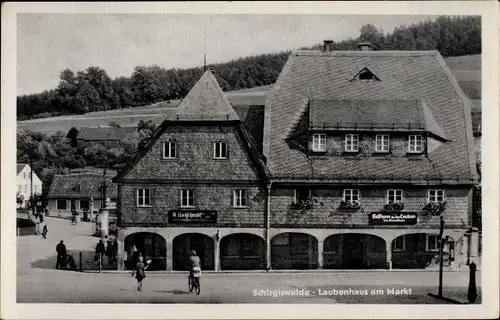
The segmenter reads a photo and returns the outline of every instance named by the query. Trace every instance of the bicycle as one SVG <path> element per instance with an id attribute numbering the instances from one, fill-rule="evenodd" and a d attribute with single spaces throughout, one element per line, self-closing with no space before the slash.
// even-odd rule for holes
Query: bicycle
<path id="1" fill-rule="evenodd" d="M 200 293 L 200 282 L 201 272 L 201 268 L 197 267 L 194 267 L 190 273 L 188 279 L 188 283 L 189 291 L 192 292 L 193 290 L 193 288 L 198 296 Z"/>

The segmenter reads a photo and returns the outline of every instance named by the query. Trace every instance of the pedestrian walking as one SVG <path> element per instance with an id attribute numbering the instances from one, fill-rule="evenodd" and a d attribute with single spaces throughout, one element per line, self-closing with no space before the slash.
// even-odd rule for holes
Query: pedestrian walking
<path id="1" fill-rule="evenodd" d="M 43 229 L 42 236 L 44 239 L 48 239 L 47 238 L 48 229 L 46 224 L 44 224 Z"/>
<path id="2" fill-rule="evenodd" d="M 63 240 L 61 240 L 59 244 L 56 247 L 57 256 L 56 269 L 59 269 L 60 266 L 63 269 L 67 268 L 66 267 L 66 258 L 67 252 L 66 247 L 63 242 Z"/>
<path id="3" fill-rule="evenodd" d="M 102 262 L 102 258 L 105 253 L 105 246 L 103 242 L 103 240 L 99 240 L 99 242 L 96 246 L 95 253 L 94 261 L 98 261 L 100 258 Z"/>
<path id="4" fill-rule="evenodd" d="M 148 267 L 151 262 L 151 260 L 147 260 L 147 264 L 144 264 L 142 256 L 139 256 L 139 260 L 136 265 L 132 273 L 133 277 L 135 273 L 135 277 L 137 280 L 138 285 L 137 289 L 138 291 L 142 291 L 143 286 L 142 282 L 146 276 L 145 271 Z"/>
<path id="5" fill-rule="evenodd" d="M 76 210 L 74 209 L 72 209 L 72 217 L 71 224 L 76 224 Z"/>

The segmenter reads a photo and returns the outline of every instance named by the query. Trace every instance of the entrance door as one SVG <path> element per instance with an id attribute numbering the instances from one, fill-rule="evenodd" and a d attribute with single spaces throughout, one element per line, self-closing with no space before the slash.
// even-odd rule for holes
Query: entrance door
<path id="1" fill-rule="evenodd" d="M 364 267 L 364 260 L 365 244 L 364 239 L 360 238 L 359 236 L 355 235 L 345 234 L 343 241 L 343 267 L 347 269 L 359 269 Z"/>

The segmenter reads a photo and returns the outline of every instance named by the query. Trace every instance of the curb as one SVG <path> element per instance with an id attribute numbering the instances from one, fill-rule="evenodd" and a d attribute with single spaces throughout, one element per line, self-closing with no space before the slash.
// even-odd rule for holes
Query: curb
<path id="1" fill-rule="evenodd" d="M 324 270 L 269 270 L 268 272 L 264 270 L 229 270 L 217 271 L 211 270 L 203 271 L 203 274 L 218 275 L 241 274 L 251 275 L 252 274 L 312 274 L 335 273 L 371 273 L 390 272 L 388 273 L 397 272 L 429 272 L 438 273 L 440 270 L 412 269 L 393 269 L 389 270 L 385 269 L 353 270 L 332 269 L 328 269 Z M 131 272 L 130 270 L 103 270 L 100 272 L 97 270 L 83 270 L 83 273 L 119 274 L 127 274 Z M 147 274 L 162 274 L 166 275 L 187 274 L 188 270 L 184 271 L 148 271 Z M 443 272 L 468 272 L 468 269 L 452 269 L 450 270 L 443 270 Z"/>

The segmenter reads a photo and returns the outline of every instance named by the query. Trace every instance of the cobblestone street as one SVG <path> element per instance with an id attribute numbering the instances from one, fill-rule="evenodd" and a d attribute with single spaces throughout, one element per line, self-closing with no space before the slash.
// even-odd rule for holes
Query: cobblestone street
<path id="1" fill-rule="evenodd" d="M 201 292 L 199 296 L 188 292 L 187 283 L 187 274 L 181 273 L 162 274 L 150 272 L 144 282 L 144 291 L 138 293 L 135 280 L 130 273 L 84 273 L 61 270 L 54 270 L 55 260 L 55 246 L 60 240 L 64 240 L 69 251 L 77 256 L 79 251 L 93 251 L 98 238 L 90 236 L 92 227 L 88 222 L 72 226 L 69 220 L 48 217 L 49 235 L 46 240 L 38 236 L 26 236 L 18 237 L 18 258 L 17 299 L 19 303 L 224 303 L 394 303 L 446 303 L 428 296 L 428 292 L 437 293 L 438 273 L 426 271 L 324 271 L 249 273 L 204 273 L 201 282 Z M 466 301 L 468 278 L 468 271 L 444 272 L 444 295 L 462 301 Z M 481 283 L 479 271 L 477 275 L 478 289 Z"/>

